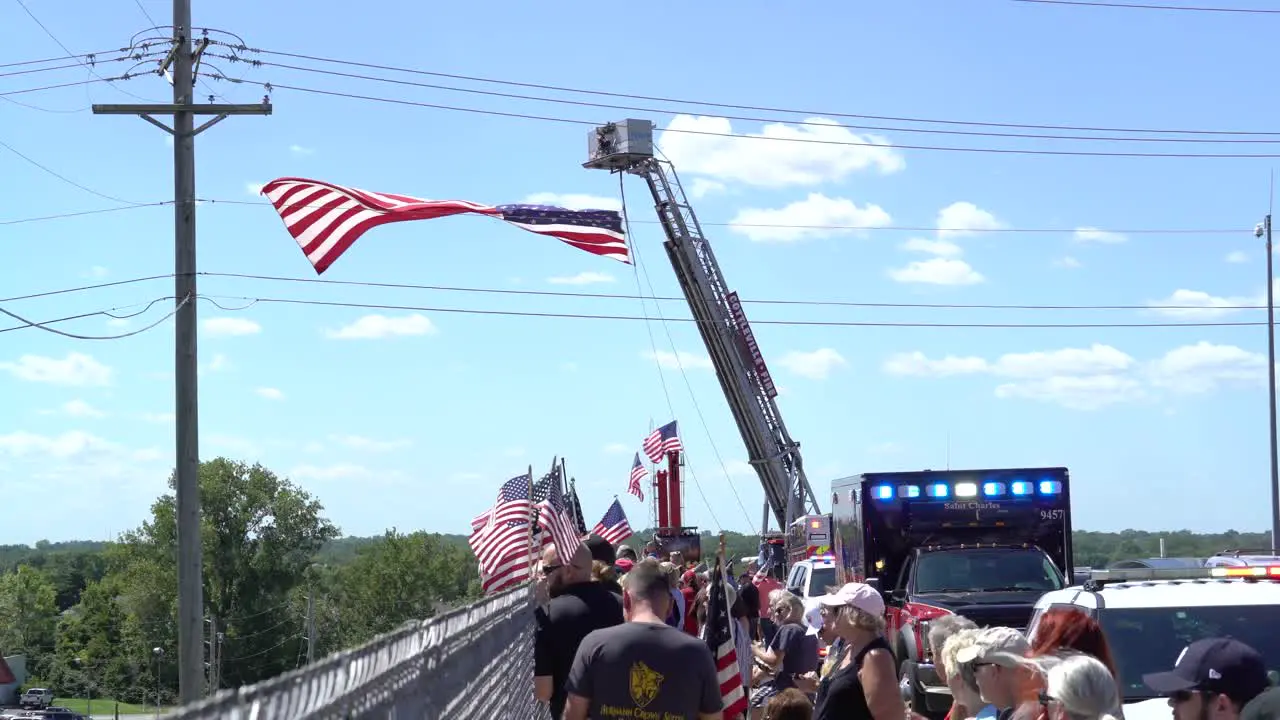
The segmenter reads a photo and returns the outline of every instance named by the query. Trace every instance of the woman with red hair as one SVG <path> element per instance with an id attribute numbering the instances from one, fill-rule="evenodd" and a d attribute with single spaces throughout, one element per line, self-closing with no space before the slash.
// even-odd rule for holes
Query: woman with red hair
<path id="1" fill-rule="evenodd" d="M 1074 651 L 1094 657 L 1103 663 L 1118 681 L 1117 668 L 1104 632 L 1099 623 L 1086 612 L 1070 608 L 1051 608 L 1042 614 L 1032 633 L 1030 657 L 1048 655 L 1064 651 Z"/>

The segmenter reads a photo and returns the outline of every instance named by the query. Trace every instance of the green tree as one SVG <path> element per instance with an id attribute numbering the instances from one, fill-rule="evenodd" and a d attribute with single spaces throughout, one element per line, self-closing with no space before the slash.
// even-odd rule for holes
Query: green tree
<path id="1" fill-rule="evenodd" d="M 51 656 L 54 645 L 54 634 L 58 615 L 55 589 L 47 577 L 30 566 L 22 565 L 14 572 L 0 576 L 0 646 L 6 654 L 22 653 L 28 656 L 29 667 L 37 674 L 43 674 L 45 661 Z"/>

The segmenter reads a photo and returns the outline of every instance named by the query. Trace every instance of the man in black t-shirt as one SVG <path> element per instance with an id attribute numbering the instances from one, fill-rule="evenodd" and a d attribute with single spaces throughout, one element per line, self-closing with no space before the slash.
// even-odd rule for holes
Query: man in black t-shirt
<path id="1" fill-rule="evenodd" d="M 541 571 L 547 578 L 552 597 L 549 603 L 536 611 L 535 648 L 535 693 L 539 700 L 549 703 L 552 717 L 559 720 L 565 706 L 565 682 L 579 645 L 584 637 L 595 630 L 621 624 L 624 620 L 621 599 L 600 584 L 591 581 L 592 554 L 585 545 L 580 545 L 567 564 L 563 563 L 554 546 L 548 546 L 542 559 Z"/>
<path id="2" fill-rule="evenodd" d="M 593 720 L 607 718 L 683 718 L 705 720 L 722 720 L 722 702 L 715 660 L 706 643 L 666 624 L 665 620 L 672 602 L 671 587 L 666 575 L 654 559 L 646 559 L 635 566 L 626 578 L 623 595 L 629 622 L 613 627 L 594 631 L 581 642 L 566 684 L 567 696 L 564 720 Z"/>

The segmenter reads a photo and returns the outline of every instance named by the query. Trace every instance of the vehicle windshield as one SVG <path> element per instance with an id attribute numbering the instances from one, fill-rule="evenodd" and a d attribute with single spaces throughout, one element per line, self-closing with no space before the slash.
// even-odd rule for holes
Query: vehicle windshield
<path id="1" fill-rule="evenodd" d="M 836 575 L 836 571 L 834 567 L 816 567 L 812 568 L 809 586 L 809 593 L 813 596 L 825 594 L 829 588 L 833 587 L 837 584 Z"/>
<path id="2" fill-rule="evenodd" d="M 1143 674 L 1170 670 L 1185 647 L 1195 640 L 1207 637 L 1233 636 L 1244 640 L 1262 654 L 1271 670 L 1280 670 L 1280 624 L 1275 623 L 1277 608 L 1273 605 L 1245 605 L 1239 606 L 1168 607 L 1135 609 L 1103 609 L 1099 614 L 1099 620 L 1108 640 L 1124 692 L 1125 702 L 1134 702 L 1157 697 L 1143 682 Z"/>
<path id="3" fill-rule="evenodd" d="M 1062 576 L 1048 556 L 1036 549 L 1010 548 L 977 548 L 928 552 L 920 555 L 914 578 L 914 591 L 921 594 L 996 591 L 1037 591 L 1044 592 L 1061 589 L 1063 585 Z"/>

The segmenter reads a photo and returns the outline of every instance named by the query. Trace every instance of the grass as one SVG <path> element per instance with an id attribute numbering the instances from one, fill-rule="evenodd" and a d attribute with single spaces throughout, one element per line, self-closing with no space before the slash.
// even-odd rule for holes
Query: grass
<path id="1" fill-rule="evenodd" d="M 53 705 L 59 707 L 65 707 L 78 714 L 87 714 L 89 709 L 89 700 L 82 698 L 55 698 Z M 111 715 L 115 710 L 117 702 L 109 698 L 92 698 L 92 705 L 93 715 Z M 155 710 L 155 705 L 140 705 L 120 702 L 118 712 L 122 715 L 130 715 L 153 714 Z M 162 713 L 167 712 L 169 708 L 162 707 Z"/>

